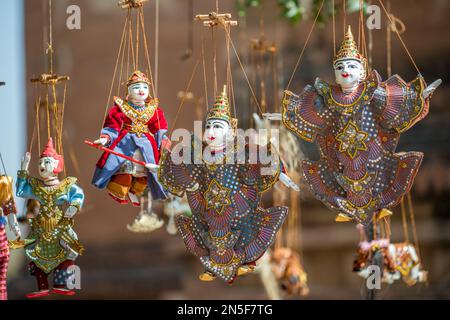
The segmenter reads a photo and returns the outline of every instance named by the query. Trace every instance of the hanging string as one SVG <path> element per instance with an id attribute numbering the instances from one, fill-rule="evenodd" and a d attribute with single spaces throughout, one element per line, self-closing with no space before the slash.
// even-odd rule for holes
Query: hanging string
<path id="1" fill-rule="evenodd" d="M 335 14 L 335 0 L 332 0 L 332 21 L 333 39 L 333 56 L 336 56 L 336 31 Z"/>
<path id="2" fill-rule="evenodd" d="M 32 136 L 29 147 L 28 151 L 31 155 L 34 143 L 37 133 L 37 127 L 38 121 L 37 114 L 39 106 L 38 105 L 38 100 L 35 100 L 35 123 L 34 123 Z M 40 150 L 37 151 L 40 152 Z M 40 97 L 39 98 L 40 100 Z"/>
<path id="3" fill-rule="evenodd" d="M 188 94 L 184 94 L 182 97 L 181 101 L 176 113 L 175 118 L 173 123 L 172 128 L 170 132 L 169 137 L 171 137 L 174 129 L 175 129 L 178 118 L 182 108 L 185 102 L 187 95 Z M 186 89 L 184 92 L 189 92 L 190 90 L 193 79 L 196 73 L 196 71 L 200 62 L 200 59 L 198 59 L 195 65 L 191 75 Z"/>
<path id="4" fill-rule="evenodd" d="M 308 44 L 310 38 L 315 26 L 320 14 L 324 4 L 325 0 L 322 0 L 321 4 L 315 18 L 312 26 L 310 30 L 305 43 L 302 49 L 298 59 L 291 76 L 286 89 L 287 91 L 290 87 L 291 83 L 298 68 L 301 60 L 303 56 L 305 50 Z"/>
<path id="5" fill-rule="evenodd" d="M 143 8 L 140 8 L 139 11 L 142 30 L 143 36 L 144 41 L 145 53 L 147 59 L 148 69 L 149 72 L 151 85 L 153 93 L 154 100 L 157 106 L 159 105 L 159 102 L 157 93 L 155 85 L 150 61 L 149 49 L 148 48 L 147 38 L 145 30 L 145 21 L 143 12 Z M 159 114 L 157 111 L 156 113 L 158 128 L 160 128 L 160 121 Z M 157 51 L 160 48 L 156 48 Z"/>
<path id="6" fill-rule="evenodd" d="M 279 88 L 278 63 L 277 65 L 278 59 L 278 55 L 277 50 L 279 49 L 276 49 L 276 51 L 272 53 L 271 58 L 271 65 L 273 78 L 272 79 L 273 83 L 274 99 L 274 108 L 273 112 L 279 112 L 279 100 L 281 100 L 279 96 Z"/>
<path id="7" fill-rule="evenodd" d="M 359 52 L 362 52 L 362 44 L 361 35 L 363 26 L 362 25 L 363 21 L 362 12 L 362 1 L 360 0 L 358 0 L 359 4 L 358 20 L 358 48 Z"/>
<path id="8" fill-rule="evenodd" d="M 47 139 L 50 139 L 51 135 L 51 123 L 49 107 L 49 102 L 48 91 L 46 94 L 46 101 L 45 99 L 46 106 L 47 124 Z"/>
<path id="9" fill-rule="evenodd" d="M 368 66 L 369 70 L 372 70 L 373 60 L 373 33 L 372 28 L 369 28 L 368 33 L 369 40 L 368 47 Z M 368 5 L 369 3 L 369 7 L 372 3 L 372 2 L 373 1 L 369 0 Z"/>
<path id="10" fill-rule="evenodd" d="M 145 21 L 144 17 L 143 10 L 144 9 L 140 8 L 139 13 L 141 17 L 140 22 L 141 20 L 141 27 L 143 35 L 144 44 L 145 50 L 145 54 L 147 61 L 147 65 L 149 73 L 150 80 L 153 93 L 153 96 L 157 101 L 158 97 L 154 82 L 153 74 L 150 61 L 149 51 L 148 47 L 147 36 L 145 30 Z M 158 116 L 158 120 L 159 122 L 159 118 Z"/>
<path id="11" fill-rule="evenodd" d="M 409 243 L 409 238 L 407 222 L 406 216 L 406 212 L 404 198 L 402 198 L 401 203 L 400 201 L 402 220 L 402 224 L 404 240 L 405 242 Z"/>
<path id="12" fill-rule="evenodd" d="M 50 66 L 50 74 L 53 74 L 53 38 L 52 33 L 53 35 L 52 28 L 52 0 L 49 0 L 49 44 L 47 50 L 48 50 Z"/>
<path id="13" fill-rule="evenodd" d="M 40 95 L 38 95 L 38 88 L 37 81 L 34 86 L 35 107 L 35 119 L 33 128 L 33 132 L 28 149 L 28 150 L 31 154 L 35 140 L 36 135 L 37 135 L 38 145 L 38 152 L 39 154 L 41 150 L 40 145 L 40 140 L 39 115 L 39 111 L 41 102 L 40 98 L 41 99 Z"/>
<path id="14" fill-rule="evenodd" d="M 159 95 L 158 94 L 158 90 L 159 70 L 159 38 L 160 18 L 160 4 L 159 0 L 156 0 L 155 5 L 156 6 L 155 13 L 155 96 Z"/>
<path id="15" fill-rule="evenodd" d="M 117 84 L 116 95 L 120 97 L 120 92 L 122 85 L 123 73 L 125 72 L 124 67 L 124 61 L 126 54 L 126 50 L 127 46 L 126 45 L 125 46 L 127 37 L 125 28 L 124 27 L 124 32 L 122 35 L 121 44 L 121 48 L 119 47 L 118 59 L 121 60 L 120 63 L 120 68 L 118 80 Z M 126 19 L 126 24 L 128 23 L 127 20 L 129 17 L 132 11 L 128 11 Z M 127 68 L 125 76 L 124 78 L 126 79 L 128 75 L 128 68 Z M 109 98 L 110 99 L 111 98 L 111 94 L 110 93 Z M 108 103 L 107 108 L 109 108 L 109 104 Z M 116 66 L 118 62 L 119 61 L 116 61 Z M 114 79 L 115 75 L 114 75 L 113 80 L 114 82 Z M 126 96 L 126 91 L 125 94 Z"/>
<path id="16" fill-rule="evenodd" d="M 416 225 L 415 220 L 414 210 L 413 207 L 412 198 L 410 193 L 407 194 L 408 208 L 410 213 L 410 217 L 413 234 L 415 249 L 416 247 L 417 254 L 420 262 L 422 261 L 420 252 L 419 241 Z"/>
<path id="17" fill-rule="evenodd" d="M 255 45 L 253 42 L 251 45 L 250 58 L 250 62 L 253 67 L 252 71 L 252 85 L 256 87 L 257 83 L 258 64 L 257 64 L 255 51 Z M 250 114 L 256 111 L 257 113 L 256 101 L 255 103 L 254 98 L 252 95 L 249 97 L 250 103 L 250 108 L 251 106 Z M 249 127 L 253 127 L 253 120 L 254 120 L 252 116 L 249 116 L 249 121 L 248 125 Z"/>
<path id="18" fill-rule="evenodd" d="M 226 32 L 226 34 L 230 41 L 230 43 L 232 47 L 236 57 L 241 69 L 242 70 L 248 86 L 252 94 L 256 104 L 261 114 L 263 113 L 256 97 L 253 87 L 252 87 L 247 74 L 241 60 L 239 55 L 234 44 L 233 40 L 232 40 L 229 32 Z"/>
<path id="19" fill-rule="evenodd" d="M 390 219 L 390 218 L 391 217 L 384 217 L 385 226 L 387 238 L 390 239 L 391 237 Z"/>
<path id="20" fill-rule="evenodd" d="M 127 25 L 127 31 L 126 36 L 125 43 L 127 50 L 127 62 L 126 66 L 127 70 L 126 74 L 127 78 L 130 74 L 130 58 L 131 46 L 129 40 L 129 29 Z M 131 20 L 131 12 L 132 8 L 128 9 L 130 12 L 130 17 L 128 23 L 129 24 Z"/>
<path id="21" fill-rule="evenodd" d="M 56 88 L 55 84 L 52 84 L 50 88 L 52 97 L 52 103 L 51 103 L 54 119 L 55 143 L 56 150 L 60 155 L 61 153 L 61 147 L 59 143 L 60 141 L 59 136 L 60 138 L 60 129 L 59 125 L 60 123 L 58 115 L 58 108 L 57 103 Z"/>
<path id="22" fill-rule="evenodd" d="M 138 70 L 137 69 L 136 61 L 135 58 L 135 49 L 133 43 L 133 36 L 132 27 L 133 19 L 132 14 L 129 21 L 129 45 L 131 49 L 132 65 L 133 69 L 132 71 Z"/>
<path id="23" fill-rule="evenodd" d="M 108 96 L 107 103 L 105 107 L 104 116 L 101 124 L 101 128 L 100 131 L 102 130 L 103 126 L 104 123 L 107 117 L 109 107 L 110 107 L 111 98 L 115 80 L 116 78 L 117 71 L 120 58 L 121 51 L 125 41 L 126 34 L 126 30 L 128 23 L 128 19 L 130 12 L 128 10 L 128 14 L 126 19 L 124 25 L 122 33 L 121 40 L 116 60 L 113 76 Z"/>
<path id="24" fill-rule="evenodd" d="M 399 30 L 398 32 L 397 28 L 394 28 L 394 30 L 398 37 L 402 45 L 408 56 L 415 68 L 418 73 L 421 74 L 421 73 L 409 50 L 406 45 L 401 36 Z M 381 0 L 378 0 L 383 9 L 387 16 L 387 17 L 391 23 L 391 25 L 395 25 L 391 16 L 388 12 L 386 8 Z"/>
<path id="25" fill-rule="evenodd" d="M 204 85 L 205 95 L 204 93 L 205 101 L 205 106 L 207 112 L 208 110 L 208 106 L 209 102 L 208 95 L 207 76 L 206 71 L 206 60 L 204 46 L 205 45 L 203 29 L 202 28 L 201 35 L 201 53 L 203 69 L 203 75 Z"/>
<path id="26" fill-rule="evenodd" d="M 139 70 L 139 39 L 140 21 L 140 16 L 138 13 L 136 16 L 136 57 L 135 59 L 136 63 L 135 70 Z"/>
<path id="27" fill-rule="evenodd" d="M 229 90 L 229 94 L 232 105 L 233 105 L 234 115 L 237 119 L 236 105 L 235 104 L 234 94 L 234 90 L 232 76 L 231 63 L 230 46 L 230 42 L 228 37 L 226 38 L 227 58 L 227 83 Z M 226 28 L 225 32 L 227 33 L 231 33 L 231 28 L 229 24 L 228 26 L 224 27 Z"/>
<path id="28" fill-rule="evenodd" d="M 343 16 L 344 14 L 343 21 L 343 30 L 345 36 L 347 25 L 347 9 L 346 0 L 343 0 Z"/>
<path id="29" fill-rule="evenodd" d="M 386 47 L 387 53 L 386 51 L 387 58 L 386 56 L 387 62 L 387 76 L 391 78 L 392 72 L 392 46 L 392 42 L 391 37 L 392 27 L 391 22 L 388 18 L 387 20 L 386 35 Z M 390 15 L 390 1 L 388 0 L 387 5 L 388 15 Z"/>
<path id="30" fill-rule="evenodd" d="M 61 131 L 60 137 L 61 153 L 63 156 L 64 151 L 62 141 L 63 136 L 64 120 L 65 107 L 66 103 L 67 84 L 65 81 L 64 86 L 63 97 L 61 111 L 61 116 L 60 133 Z"/>
<path id="31" fill-rule="evenodd" d="M 214 28 L 211 28 L 212 37 L 213 51 L 213 64 L 214 82 L 214 96 L 217 96 L 218 87 L 217 74 L 217 45 L 216 41 L 215 32 Z"/>

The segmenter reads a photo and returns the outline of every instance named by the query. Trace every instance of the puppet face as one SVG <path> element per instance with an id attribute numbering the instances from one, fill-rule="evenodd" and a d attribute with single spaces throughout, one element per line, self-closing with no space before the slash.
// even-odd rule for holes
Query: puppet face
<path id="1" fill-rule="evenodd" d="M 135 83 L 129 86 L 128 88 L 128 92 L 129 96 L 128 97 L 131 101 L 136 102 L 144 102 L 148 99 L 149 95 L 149 85 L 146 83 L 143 82 L 139 83 Z"/>
<path id="2" fill-rule="evenodd" d="M 51 178 L 57 176 L 57 173 L 54 172 L 57 170 L 60 161 L 52 157 L 41 157 L 39 161 L 39 173 L 42 178 L 45 179 Z"/>
<path id="3" fill-rule="evenodd" d="M 218 119 L 209 119 L 206 123 L 204 137 L 204 139 L 210 148 L 216 150 L 221 150 L 225 148 L 226 144 L 234 138 L 233 130 L 228 122 L 224 120 Z"/>
<path id="4" fill-rule="evenodd" d="M 341 86 L 342 89 L 350 89 L 355 87 L 363 80 L 365 72 L 363 65 L 359 61 L 352 59 L 342 60 L 336 62 L 334 66 L 336 83 Z"/>

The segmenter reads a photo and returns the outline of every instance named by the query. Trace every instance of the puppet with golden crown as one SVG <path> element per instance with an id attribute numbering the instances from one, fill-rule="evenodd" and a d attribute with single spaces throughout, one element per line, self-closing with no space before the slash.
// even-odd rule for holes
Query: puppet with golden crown
<path id="1" fill-rule="evenodd" d="M 126 83 L 128 90 L 128 95 L 125 100 L 117 97 L 114 98 L 114 106 L 109 110 L 99 139 L 93 142 L 124 155 L 146 163 L 145 167 L 113 154 L 105 152 L 99 160 L 92 181 L 93 185 L 101 189 L 107 188 L 109 194 L 113 199 L 122 204 L 131 203 L 136 206 L 140 206 L 139 198 L 148 186 L 154 200 L 167 198 L 166 192 L 157 179 L 157 165 L 159 161 L 161 146 L 169 142 L 166 136 L 167 124 L 163 111 L 158 106 L 157 100 L 150 97 L 149 92 L 150 81 L 145 74 L 139 71 L 135 71 Z"/>
<path id="2" fill-rule="evenodd" d="M 386 209 L 395 206 L 410 189 L 423 157 L 421 152 L 408 152 L 394 153 L 401 133 L 409 129 L 428 114 L 431 95 L 441 82 L 439 79 L 427 87 L 421 75 L 408 84 L 396 74 L 383 83 L 378 73 L 374 70 L 367 74 L 366 59 L 359 53 L 349 26 L 347 34 L 333 62 L 337 85 L 332 85 L 320 79 L 316 80 L 314 86 L 308 85 L 299 96 L 287 91 L 285 93 L 282 114 L 266 114 L 267 119 L 282 120 L 285 126 L 304 140 L 315 143 L 321 153 L 318 161 L 303 160 L 303 175 L 316 197 L 330 208 L 339 212 L 337 221 L 353 220 L 367 225 L 374 216 L 380 217 L 391 213 Z"/>
<path id="3" fill-rule="evenodd" d="M 279 206 L 265 209 L 260 205 L 262 193 L 270 189 L 279 179 L 282 166 L 278 156 L 268 145 L 257 149 L 249 145 L 237 143 L 237 120 L 231 116 L 227 94 L 225 88 L 221 95 L 217 97 L 214 105 L 208 112 L 202 142 L 193 135 L 187 138 L 187 143 L 176 145 L 172 151 L 164 150 L 159 170 L 160 181 L 170 193 L 180 196 L 186 193 L 193 216 L 177 215 L 175 219 L 176 225 L 189 251 L 200 259 L 205 271 L 199 278 L 204 281 L 210 281 L 218 278 L 229 283 L 233 282 L 236 276 L 252 272 L 256 261 L 262 256 L 272 243 L 287 214 L 288 208 Z"/>
<path id="4" fill-rule="evenodd" d="M 0 175 L 0 300 L 7 300 L 7 274 L 9 259 L 9 249 L 5 226 L 8 224 L 10 229 L 14 234 L 17 240 L 20 240 L 21 236 L 21 232 L 18 224 L 16 215 L 17 211 L 13 195 L 12 186 L 12 178 L 6 175 Z"/>
<path id="5" fill-rule="evenodd" d="M 84 200 L 83 190 L 77 184 L 77 178 L 68 177 L 60 181 L 57 175 L 63 171 L 64 165 L 63 157 L 57 153 L 53 146 L 51 137 L 40 157 L 38 170 L 40 178 L 30 177 L 28 170 L 31 157 L 28 152 L 23 159 L 16 183 L 16 193 L 18 197 L 35 200 L 39 203 L 37 215 L 30 219 L 30 233 L 27 239 L 23 240 L 22 246 L 18 240 L 13 242 L 13 248 L 25 247 L 25 253 L 30 261 L 29 268 L 30 274 L 36 277 L 38 290 L 27 295 L 28 298 L 35 298 L 49 295 L 50 293 L 62 295 L 72 295 L 76 293 L 67 287 L 72 274 L 71 268 L 75 263 L 76 258 L 83 253 L 84 249 L 78 239 L 77 235 L 73 229 L 74 217 L 82 207 Z M 53 272 L 53 289 L 49 291 L 48 275 Z"/>

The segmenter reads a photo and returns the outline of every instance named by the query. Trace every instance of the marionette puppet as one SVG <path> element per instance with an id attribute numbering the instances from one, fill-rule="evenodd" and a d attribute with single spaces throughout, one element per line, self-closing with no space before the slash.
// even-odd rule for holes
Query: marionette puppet
<path id="1" fill-rule="evenodd" d="M 148 187 L 154 200 L 167 199 L 167 193 L 158 181 L 157 172 L 157 165 L 159 161 L 161 147 L 170 141 L 166 138 L 167 124 L 163 111 L 158 105 L 158 101 L 150 97 L 149 90 L 150 82 L 146 75 L 139 71 L 135 71 L 127 81 L 128 95 L 125 99 L 114 97 L 114 104 L 108 113 L 99 139 L 93 142 L 98 146 L 103 146 L 104 153 L 99 160 L 92 181 L 93 185 L 101 189 L 106 188 L 110 196 L 119 203 L 124 204 L 130 203 L 136 206 L 140 206 L 139 198 Z"/>
<path id="2" fill-rule="evenodd" d="M 6 230 L 6 224 L 8 224 L 10 229 L 14 234 L 17 240 L 21 240 L 21 233 L 16 216 L 17 212 L 12 189 L 12 177 L 10 177 L 6 175 L 0 175 L 0 300 L 7 300 L 7 273 L 10 254 Z"/>
<path id="3" fill-rule="evenodd" d="M 285 247 L 281 247 L 273 250 L 271 257 L 271 266 L 276 278 L 284 292 L 289 296 L 307 296 L 309 293 L 309 288 L 307 284 L 307 275 L 303 267 L 300 262 L 300 255 L 292 249 Z"/>
<path id="4" fill-rule="evenodd" d="M 375 252 L 380 251 L 382 258 L 382 282 L 391 284 L 398 280 L 402 279 L 407 286 L 412 286 L 418 283 L 427 283 L 428 273 L 423 268 L 414 245 L 406 242 L 400 243 L 390 243 L 389 239 L 378 239 L 370 242 L 364 241 L 359 244 L 353 266 L 353 272 L 366 279 L 373 273 L 369 268 L 373 263 L 372 257 Z"/>
<path id="5" fill-rule="evenodd" d="M 10 247 L 17 249 L 24 246 L 26 256 L 30 260 L 29 271 L 37 280 L 38 291 L 27 294 L 27 298 L 35 298 L 50 295 L 48 277 L 53 272 L 53 288 L 51 293 L 62 295 L 74 295 L 75 291 L 68 289 L 67 284 L 72 274 L 69 267 L 73 266 L 77 257 L 83 253 L 84 249 L 73 228 L 74 217 L 82 207 L 84 199 L 84 192 L 77 184 L 77 178 L 68 177 L 60 181 L 57 175 L 63 171 L 64 165 L 63 157 L 57 153 L 53 146 L 53 141 L 51 137 L 40 157 L 39 164 L 39 178 L 34 178 L 29 175 L 28 169 L 31 158 L 30 152 L 26 154 L 23 159 L 16 183 L 16 196 L 26 199 L 36 201 L 40 203 L 31 210 L 30 233 L 26 240 L 10 242 Z"/>
<path id="6" fill-rule="evenodd" d="M 320 79 L 316 80 L 314 86 L 308 85 L 299 96 L 285 90 L 282 114 L 265 114 L 266 118 L 273 120 L 282 120 L 285 126 L 306 141 L 315 143 L 321 152 L 319 161 L 303 160 L 303 175 L 316 197 L 331 209 L 339 212 L 336 221 L 347 221 L 352 220 L 367 225 L 375 215 L 378 219 L 390 213 L 387 209 L 395 206 L 410 189 L 423 157 L 421 152 L 407 152 L 395 153 L 400 134 L 409 129 L 428 114 L 430 98 L 435 89 L 440 85 L 441 80 L 437 80 L 427 87 L 421 75 L 409 83 L 404 82 L 397 74 L 382 82 L 378 73 L 374 70 L 367 75 L 366 59 L 359 53 L 349 27 L 339 51 L 334 58 L 333 63 L 337 85 L 332 85 Z"/>
<path id="7" fill-rule="evenodd" d="M 231 284 L 237 276 L 252 272 L 257 261 L 266 251 L 272 243 L 288 212 L 288 208 L 280 206 L 263 209 L 260 204 L 262 193 L 270 189 L 278 181 L 283 166 L 269 145 L 263 147 L 265 154 L 275 155 L 275 161 L 264 164 L 258 155 L 252 163 L 248 159 L 253 157 L 248 144 L 243 147 L 243 152 L 233 146 L 236 136 L 237 120 L 231 116 L 227 94 L 225 89 L 207 114 L 203 142 L 192 136 L 192 147 L 187 157 L 184 148 L 180 153 L 183 159 L 174 159 L 175 153 L 164 149 L 159 170 L 159 179 L 169 192 L 180 197 L 186 193 L 193 216 L 176 215 L 175 222 L 188 250 L 200 259 L 205 271 L 199 278 L 203 281 L 213 281 L 216 277 Z M 197 145 L 201 151 L 196 153 Z"/>

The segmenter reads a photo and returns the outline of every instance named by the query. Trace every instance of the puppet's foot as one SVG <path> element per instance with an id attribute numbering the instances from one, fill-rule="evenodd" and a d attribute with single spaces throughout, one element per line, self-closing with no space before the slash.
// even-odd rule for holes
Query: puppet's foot
<path id="1" fill-rule="evenodd" d="M 206 271 L 200 275 L 199 278 L 201 281 L 205 281 L 208 282 L 212 281 L 216 278 L 215 275 L 208 271 Z"/>
<path id="2" fill-rule="evenodd" d="M 108 192 L 108 194 L 112 199 L 121 204 L 126 204 L 130 201 L 128 199 L 124 199 L 120 198 L 112 193 L 110 192 Z"/>
<path id="3" fill-rule="evenodd" d="M 375 220 L 381 220 L 381 219 L 392 215 L 393 213 L 393 212 L 387 209 L 384 208 L 380 210 L 376 216 Z"/>
<path id="4" fill-rule="evenodd" d="M 255 265 L 247 264 L 249 265 L 244 265 L 239 267 L 237 273 L 238 276 L 247 275 L 245 274 L 253 273 L 255 268 Z"/>
<path id="5" fill-rule="evenodd" d="M 140 207 L 140 201 L 137 195 L 131 192 L 129 192 L 128 195 L 128 197 L 133 206 Z"/>
<path id="6" fill-rule="evenodd" d="M 352 218 L 343 213 L 340 213 L 336 216 L 335 221 L 338 222 L 348 222 L 352 220 Z"/>
<path id="7" fill-rule="evenodd" d="M 63 288 L 53 288 L 52 291 L 53 294 L 57 294 L 65 296 L 70 296 L 75 295 L 75 291 Z"/>
<path id="8" fill-rule="evenodd" d="M 31 299 L 35 298 L 44 297 L 49 295 L 49 290 L 42 290 L 40 291 L 34 292 L 26 294 L 26 298 Z"/>

